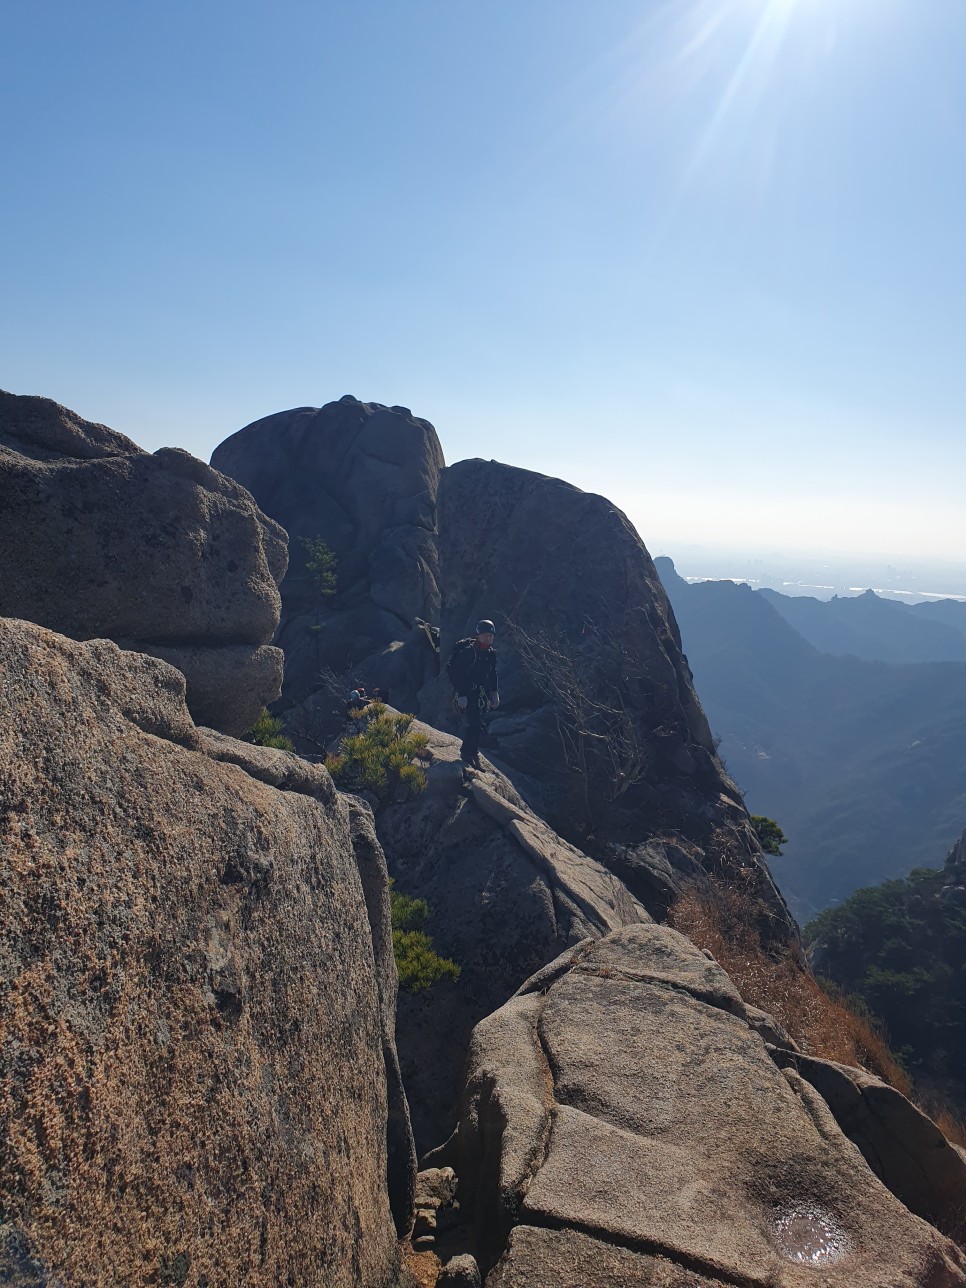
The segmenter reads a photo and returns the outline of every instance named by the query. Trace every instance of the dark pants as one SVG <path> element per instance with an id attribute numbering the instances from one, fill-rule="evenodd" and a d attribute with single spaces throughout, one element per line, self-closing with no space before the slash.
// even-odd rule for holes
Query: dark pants
<path id="1" fill-rule="evenodd" d="M 463 739 L 459 756 L 463 762 L 469 762 L 478 755 L 482 733 L 486 727 L 486 713 L 489 705 L 484 690 L 479 690 L 469 695 L 467 706 L 463 714 Z"/>

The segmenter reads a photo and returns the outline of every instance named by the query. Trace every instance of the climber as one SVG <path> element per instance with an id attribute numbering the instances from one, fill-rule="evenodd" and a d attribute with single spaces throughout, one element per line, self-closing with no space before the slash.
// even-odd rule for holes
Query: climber
<path id="1" fill-rule="evenodd" d="M 362 686 L 357 686 L 350 691 L 347 697 L 345 709 L 345 718 L 349 729 L 356 734 L 363 731 L 366 723 L 365 716 L 370 700 Z"/>
<path id="2" fill-rule="evenodd" d="M 480 740 L 485 726 L 487 712 L 499 706 L 497 667 L 497 654 L 493 644 L 495 629 L 492 621 L 484 619 L 477 623 L 475 636 L 460 640 L 454 647 L 445 669 L 454 689 L 454 701 L 462 718 L 463 734 L 460 756 L 463 765 L 481 769 L 479 753 Z"/>

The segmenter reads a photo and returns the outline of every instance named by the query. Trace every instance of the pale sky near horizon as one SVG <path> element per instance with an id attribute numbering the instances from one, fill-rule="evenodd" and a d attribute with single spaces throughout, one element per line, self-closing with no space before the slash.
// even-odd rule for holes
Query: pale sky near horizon
<path id="1" fill-rule="evenodd" d="M 0 388 L 52 397 L 152 448 L 176 444 L 206 459 L 217 443 L 249 421 L 284 407 L 321 404 L 344 394 L 408 407 L 436 424 L 448 461 L 483 455 L 555 475 L 613 498 L 648 541 L 894 552 L 966 560 L 966 434 L 966 5 L 958 0 L 597 0 L 233 0 L 6 0 L 0 49 L 0 130 L 6 185 L 0 209 Z"/>

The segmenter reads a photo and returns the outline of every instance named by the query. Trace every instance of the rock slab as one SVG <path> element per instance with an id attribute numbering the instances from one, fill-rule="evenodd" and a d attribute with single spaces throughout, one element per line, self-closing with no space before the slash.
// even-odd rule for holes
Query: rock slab
<path id="1" fill-rule="evenodd" d="M 501 1005 L 529 977 L 567 947 L 631 922 L 649 921 L 648 914 L 612 873 L 558 836 L 526 806 L 505 777 L 488 762 L 464 782 L 459 761 L 459 740 L 416 720 L 412 729 L 427 736 L 430 759 L 427 789 L 410 801 L 378 810 L 377 831 L 398 891 L 427 901 L 431 910 L 426 926 L 437 952 L 456 961 L 462 970 L 458 982 L 443 982 L 424 992 L 399 996 L 398 1048 L 420 1154 L 440 1145 L 455 1128 L 464 1063 L 473 1025 Z"/>

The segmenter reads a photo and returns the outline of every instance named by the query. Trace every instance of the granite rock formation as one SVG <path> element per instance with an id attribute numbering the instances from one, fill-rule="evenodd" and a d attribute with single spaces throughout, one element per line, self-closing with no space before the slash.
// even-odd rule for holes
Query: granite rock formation
<path id="1" fill-rule="evenodd" d="M 408 1103 L 399 1062 L 396 1040 L 398 978 L 393 947 L 389 892 L 390 884 L 385 855 L 378 841 L 371 807 L 357 797 L 347 793 L 343 798 L 349 817 L 353 849 L 363 888 L 373 943 L 380 1008 L 382 1051 L 386 1075 L 388 1104 L 387 1147 L 387 1178 L 389 1198 L 398 1234 L 403 1237 L 411 1227 L 415 1208 L 416 1154 Z"/>
<path id="2" fill-rule="evenodd" d="M 426 928 L 437 952 L 456 961 L 462 970 L 459 982 L 439 984 L 427 992 L 400 995 L 398 1033 L 400 1058 L 419 1151 L 440 1145 L 455 1127 L 461 1081 L 471 1031 L 477 1022 L 504 1003 L 528 977 L 570 945 L 628 924 L 650 921 L 645 910 L 610 872 L 561 838 L 527 807 L 506 778 L 489 764 L 462 786 L 457 739 L 416 721 L 413 729 L 426 735 L 431 756 L 426 791 L 409 801 L 380 809 L 377 816 L 378 835 L 399 891 L 428 901 L 431 913 Z"/>
<path id="3" fill-rule="evenodd" d="M 178 667 L 188 680 L 188 703 L 197 721 L 235 735 L 248 731 L 263 706 L 278 696 L 282 673 L 282 652 L 269 646 L 280 616 L 279 583 L 287 561 L 285 533 L 258 510 L 248 492 L 185 452 L 166 448 L 151 455 L 111 429 L 85 421 L 51 400 L 0 393 L 0 616 L 24 618 L 76 639 L 109 638 L 129 649 L 158 656 Z"/>
<path id="4" fill-rule="evenodd" d="M 439 497 L 442 656 L 485 615 L 498 623 L 501 707 L 490 720 L 494 759 L 549 825 L 605 863 L 658 918 L 685 884 L 712 875 L 742 874 L 755 890 L 778 940 L 795 938 L 794 924 L 769 874 L 738 791 L 716 757 L 714 743 L 694 688 L 671 607 L 647 550 L 627 518 L 607 500 L 550 477 L 492 462 L 468 459 L 444 470 Z M 420 693 L 420 716 L 446 726 L 449 689 L 444 676 Z"/>
<path id="5" fill-rule="evenodd" d="M 319 693 L 321 670 L 389 689 L 395 704 L 412 710 L 412 696 L 436 665 L 435 653 L 415 631 L 417 619 L 436 624 L 440 610 L 435 537 L 437 484 L 444 458 L 434 427 L 405 408 L 362 402 L 348 396 L 319 408 L 302 407 L 268 416 L 245 427 L 216 447 L 211 464 L 249 489 L 261 508 L 290 533 L 292 564 L 282 587 L 282 618 L 276 641 L 286 654 L 284 707 L 299 706 Z M 324 602 L 306 565 L 304 541 L 321 538 L 336 555 L 338 590 L 332 599 Z M 310 715 L 327 716 L 310 703 Z"/>
<path id="6" fill-rule="evenodd" d="M 183 1283 L 271 1288 L 282 1282 L 329 1288 L 388 1288 L 396 1283 L 397 1249 L 387 1193 L 387 1091 L 384 1059 L 395 976 L 385 942 L 371 933 L 365 895 L 381 921 L 375 867 L 360 880 L 350 810 L 324 770 L 281 751 L 258 748 L 194 727 L 184 702 L 184 677 L 162 661 L 122 650 L 107 640 L 79 643 L 26 621 L 0 619 L 0 956 L 4 986 L 0 1000 L 0 1191 L 11 1282 L 34 1266 L 38 1285 Z"/>
<path id="7" fill-rule="evenodd" d="M 488 1288 L 584 1288 L 588 1285 L 734 1285 L 789 1288 L 819 1283 L 828 1288 L 951 1288 L 966 1281 L 966 1257 L 938 1231 L 915 1216 L 880 1182 L 841 1131 L 823 1099 L 798 1073 L 778 1069 L 726 975 L 684 937 L 662 926 L 631 926 L 568 951 L 474 1031 L 457 1144 L 461 1198 L 475 1213 L 479 1257 Z"/>
<path id="8" fill-rule="evenodd" d="M 283 617 L 277 640 L 287 656 L 283 703 L 288 729 L 303 750 L 318 750 L 338 728 L 345 692 L 327 689 L 322 674 L 390 689 L 392 703 L 440 728 L 452 727 L 448 682 L 439 673 L 438 638 L 443 654 L 485 614 L 498 621 L 502 658 L 502 709 L 493 720 L 494 758 L 550 827 L 608 865 L 659 918 L 686 884 L 739 870 L 752 874 L 769 933 L 778 940 L 795 939 L 791 918 L 769 875 L 737 790 L 720 763 L 685 660 L 673 615 L 650 557 L 628 520 L 609 502 L 554 479 L 490 461 L 465 461 L 446 469 L 433 427 L 404 408 L 388 408 L 347 397 L 318 409 L 301 408 L 267 417 L 238 432 L 215 449 L 211 463 L 250 489 L 261 507 L 291 533 L 294 563 L 282 587 Z M 305 566 L 304 540 L 322 537 L 338 559 L 338 594 L 324 604 Z M 569 719 L 553 691 L 557 676 L 577 695 L 577 738 L 560 732 Z"/>

